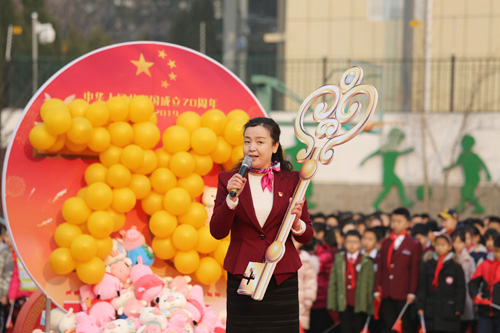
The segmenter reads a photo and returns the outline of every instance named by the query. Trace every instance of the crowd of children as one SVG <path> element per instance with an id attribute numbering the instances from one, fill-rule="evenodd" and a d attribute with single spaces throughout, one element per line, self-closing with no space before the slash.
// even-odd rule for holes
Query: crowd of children
<path id="1" fill-rule="evenodd" d="M 367 216 L 357 213 L 344 212 L 334 215 L 316 214 L 312 216 L 314 235 L 313 242 L 298 247 L 304 265 L 299 271 L 299 282 L 300 320 L 303 331 L 311 333 L 350 332 L 441 332 L 500 333 L 500 217 L 490 216 L 483 219 L 471 218 L 459 221 L 458 213 L 452 209 L 443 210 L 435 219 L 426 214 L 413 215 L 405 208 L 397 208 L 389 214 L 378 212 Z"/>

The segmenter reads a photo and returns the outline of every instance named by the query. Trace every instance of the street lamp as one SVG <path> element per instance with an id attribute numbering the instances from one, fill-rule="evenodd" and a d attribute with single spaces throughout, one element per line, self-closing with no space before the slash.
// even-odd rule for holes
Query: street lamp
<path id="1" fill-rule="evenodd" d="M 32 67 L 33 73 L 32 77 L 33 81 L 32 83 L 33 93 L 34 95 L 38 88 L 38 41 L 42 44 L 49 44 L 54 42 L 56 34 L 54 29 L 51 23 L 43 23 L 43 24 L 38 21 L 38 15 L 36 11 L 31 14 L 32 22 Z"/>

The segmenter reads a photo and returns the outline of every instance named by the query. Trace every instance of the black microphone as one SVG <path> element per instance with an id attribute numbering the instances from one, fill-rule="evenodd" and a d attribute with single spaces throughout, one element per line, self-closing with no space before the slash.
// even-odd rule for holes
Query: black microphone
<path id="1" fill-rule="evenodd" d="M 252 163 L 252 159 L 250 156 L 246 156 L 243 160 L 239 171 L 238 174 L 239 174 L 243 177 L 245 177 L 247 174 Z M 237 194 L 239 190 L 237 189 L 232 189 L 229 194 L 232 197 L 236 197 Z"/>

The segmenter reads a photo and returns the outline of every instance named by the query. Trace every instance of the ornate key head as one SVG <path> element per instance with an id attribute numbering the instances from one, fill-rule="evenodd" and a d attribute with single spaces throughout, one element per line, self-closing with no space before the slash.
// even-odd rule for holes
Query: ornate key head
<path id="1" fill-rule="evenodd" d="M 334 154 L 334 147 L 349 141 L 362 131 L 375 110 L 378 99 L 378 92 L 372 85 L 360 84 L 363 77 L 363 71 L 360 67 L 354 66 L 346 71 L 343 75 L 339 85 L 327 85 L 319 88 L 307 97 L 302 104 L 295 121 L 295 132 L 298 139 L 308 147 L 298 151 L 297 161 L 302 164 L 301 179 L 310 179 L 317 170 L 317 160 L 326 165 L 332 161 Z M 313 113 L 313 120 L 318 123 L 314 134 L 307 133 L 304 126 L 304 117 L 309 108 L 316 103 Z M 351 128 L 344 132 L 340 131 L 343 125 L 350 123 L 356 118 L 358 114 L 362 114 L 360 120 Z M 354 98 L 359 95 L 364 95 L 369 101 L 363 114 L 361 102 Z M 334 98 L 329 102 L 321 101 L 317 103 L 324 95 Z"/>

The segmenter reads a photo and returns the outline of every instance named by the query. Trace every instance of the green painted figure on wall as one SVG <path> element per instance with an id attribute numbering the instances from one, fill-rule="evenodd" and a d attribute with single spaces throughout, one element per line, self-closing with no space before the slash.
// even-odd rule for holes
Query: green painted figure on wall
<path id="1" fill-rule="evenodd" d="M 454 163 L 448 167 L 444 168 L 443 171 L 446 172 L 458 166 L 461 166 L 464 174 L 464 184 L 461 189 L 461 200 L 459 205 L 454 208 L 458 211 L 463 211 L 465 207 L 466 202 L 472 203 L 475 207 L 473 213 L 479 214 L 484 212 L 484 209 L 475 196 L 475 191 L 480 181 L 481 177 L 480 175 L 481 169 L 484 169 L 488 181 L 491 180 L 491 176 L 486 165 L 480 157 L 471 150 L 475 143 L 475 139 L 469 135 L 464 135 L 461 142 L 462 148 L 462 152 Z"/>
<path id="2" fill-rule="evenodd" d="M 413 206 L 413 201 L 408 200 L 406 196 L 404 186 L 402 182 L 395 172 L 395 167 L 397 159 L 399 156 L 411 153 L 415 149 L 411 148 L 402 151 L 398 151 L 397 148 L 406 136 L 399 128 L 393 128 L 389 134 L 387 143 L 378 150 L 366 157 L 360 164 L 361 167 L 366 161 L 375 156 L 380 155 L 382 156 L 383 164 L 383 189 L 376 200 L 373 204 L 373 206 L 378 212 L 380 204 L 394 186 L 396 186 L 403 206 L 408 207 Z"/>

